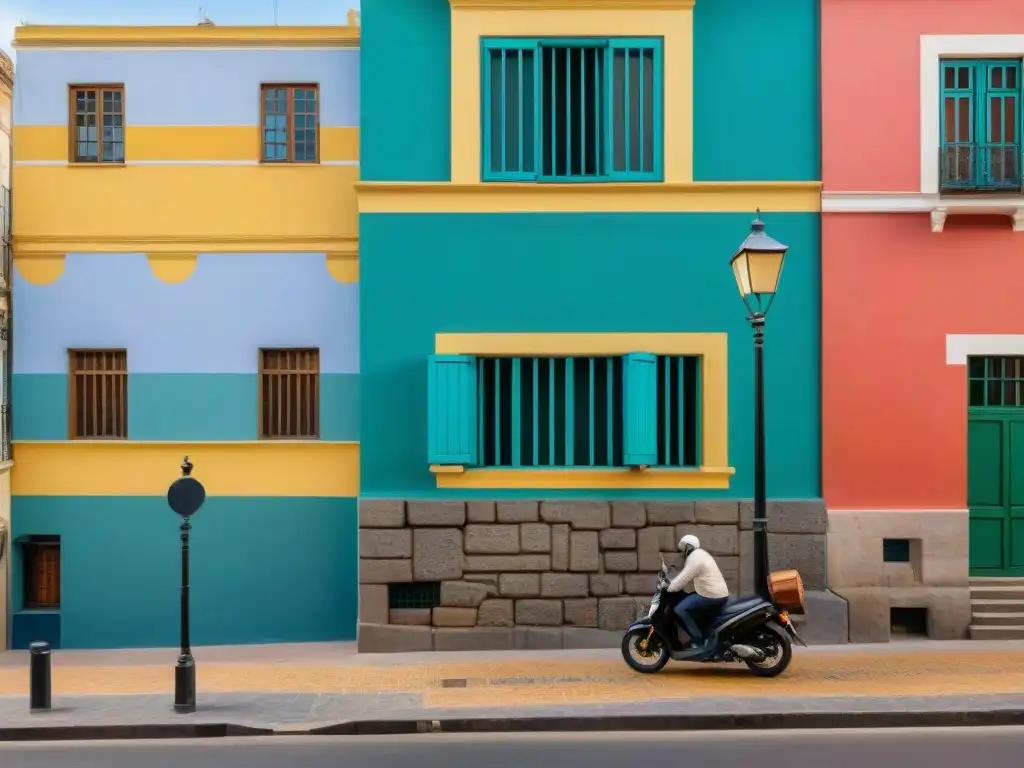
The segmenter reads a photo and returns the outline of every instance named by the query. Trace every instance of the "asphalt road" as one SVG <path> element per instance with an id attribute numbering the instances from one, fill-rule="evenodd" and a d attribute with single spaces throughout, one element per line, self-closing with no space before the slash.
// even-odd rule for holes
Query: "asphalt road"
<path id="1" fill-rule="evenodd" d="M 1024 751 L 1024 727 L 1002 728 L 841 730 L 689 733 L 634 733 L 472 735 L 429 734 L 400 737 L 259 737 L 178 741 L 64 742 L 0 743 L 0 764 L 5 768 L 182 768 L 281 768 L 285 766 L 383 768 L 414 765 L 418 768 L 521 768 L 525 764 L 566 768 L 628 768 L 633 765 L 775 768 L 819 768 L 903 768 L 914 764 L 937 768 L 958 768 L 976 763 L 988 768 L 1021 768 Z"/>

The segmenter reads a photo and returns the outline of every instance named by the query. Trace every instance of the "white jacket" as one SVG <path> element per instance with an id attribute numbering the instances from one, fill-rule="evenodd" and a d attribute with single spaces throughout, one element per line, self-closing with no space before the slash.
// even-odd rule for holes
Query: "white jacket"
<path id="1" fill-rule="evenodd" d="M 729 594 L 728 586 L 714 558 L 707 552 L 702 549 L 696 549 L 689 554 L 681 571 L 672 579 L 668 588 L 668 592 L 677 592 L 683 589 L 692 582 L 695 591 L 698 595 L 708 598 L 727 598 Z"/>

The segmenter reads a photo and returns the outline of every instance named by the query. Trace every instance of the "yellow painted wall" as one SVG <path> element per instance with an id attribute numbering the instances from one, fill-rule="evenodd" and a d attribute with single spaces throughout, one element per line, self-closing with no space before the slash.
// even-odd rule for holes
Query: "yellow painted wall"
<path id="1" fill-rule="evenodd" d="M 257 162 L 260 158 L 260 128 L 256 126 L 129 126 L 125 127 L 125 158 L 127 163 L 152 161 L 169 162 Z M 31 125 L 14 127 L 15 160 L 24 163 L 67 162 L 69 158 L 69 128 L 61 125 Z M 359 128 L 355 127 L 321 126 L 319 134 L 321 163 L 353 163 L 358 161 Z M 87 168 L 95 168 L 95 164 L 86 164 Z"/>
<path id="2" fill-rule="evenodd" d="M 357 497 L 359 482 L 359 448 L 357 443 L 294 441 L 159 443 L 135 441 L 76 441 L 53 442 L 15 442 L 14 458 L 17 463 L 10 490 L 14 495 L 37 496 L 163 496 L 186 454 L 210 496 L 325 497 Z"/>
<path id="3" fill-rule="evenodd" d="M 358 178 L 358 167 L 293 165 L 239 166 L 134 165 L 106 167 L 16 165 L 13 173 L 19 201 L 14 210 L 15 257 L 72 252 L 345 252 L 354 249 L 357 236 L 357 212 L 354 186 Z"/>

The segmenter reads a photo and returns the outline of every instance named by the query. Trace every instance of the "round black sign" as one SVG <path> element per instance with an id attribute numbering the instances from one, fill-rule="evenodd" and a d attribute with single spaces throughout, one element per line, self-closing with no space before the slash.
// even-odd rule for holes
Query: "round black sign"
<path id="1" fill-rule="evenodd" d="M 206 494 L 204 486 L 196 479 L 190 476 L 185 476 L 174 481 L 169 488 L 167 494 L 167 501 L 172 510 L 179 515 L 186 518 L 195 514 L 204 503 Z"/>

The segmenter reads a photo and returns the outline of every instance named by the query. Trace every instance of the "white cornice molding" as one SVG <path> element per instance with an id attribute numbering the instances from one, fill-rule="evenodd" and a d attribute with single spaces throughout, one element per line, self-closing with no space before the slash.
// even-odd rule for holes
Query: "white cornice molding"
<path id="1" fill-rule="evenodd" d="M 997 195 L 970 197 L 944 196 L 911 192 L 822 192 L 822 214 L 841 213 L 926 213 L 930 215 L 932 232 L 942 232 L 948 215 L 1002 215 L 1010 218 L 1014 232 L 1024 232 L 1024 195 Z"/>
<path id="2" fill-rule="evenodd" d="M 822 191 L 822 213 L 920 213 L 932 211 L 939 203 L 939 195 L 927 195 L 916 192 L 828 192 Z"/>

